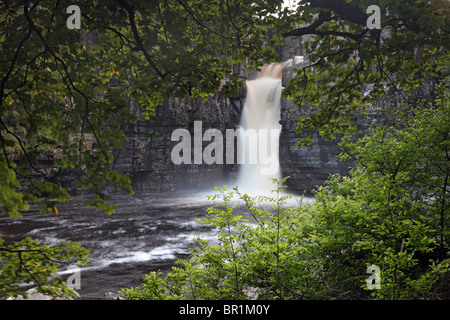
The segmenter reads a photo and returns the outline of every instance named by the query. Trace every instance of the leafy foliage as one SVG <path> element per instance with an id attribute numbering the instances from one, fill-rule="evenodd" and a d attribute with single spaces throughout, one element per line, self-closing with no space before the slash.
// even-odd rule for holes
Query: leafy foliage
<path id="1" fill-rule="evenodd" d="M 450 110 L 448 101 L 449 91 L 444 91 L 434 107 L 430 106 L 428 110 L 418 108 L 411 111 L 413 115 L 410 119 L 402 121 L 399 128 L 379 126 L 374 128 L 371 134 L 353 143 L 346 139 L 340 144 L 357 160 L 359 165 L 352 174 L 352 180 L 344 179 L 340 184 L 334 178 L 331 182 L 333 191 L 323 200 L 324 210 L 329 196 L 333 199 L 344 193 L 343 205 L 352 208 L 344 202 L 358 200 L 361 205 L 357 208 L 364 218 L 355 222 L 361 231 L 352 233 L 357 239 L 353 247 L 359 252 L 370 253 L 376 263 L 384 270 L 383 274 L 388 280 L 381 290 L 374 292 L 378 295 L 397 298 L 410 298 L 425 295 L 429 287 L 417 289 L 411 283 L 426 281 L 416 275 L 434 277 L 435 273 L 423 273 L 436 262 L 442 261 L 448 257 L 450 245 L 449 237 L 449 209 L 448 178 L 450 173 L 449 158 L 449 128 L 448 117 Z"/>
<path id="2" fill-rule="evenodd" d="M 4 297 L 21 295 L 27 297 L 26 292 L 21 291 L 21 285 L 29 283 L 35 283 L 38 287 L 38 291 L 50 296 L 63 297 L 76 297 L 77 293 L 66 284 L 57 274 L 58 268 L 63 264 L 76 263 L 80 265 L 86 265 L 88 262 L 88 255 L 89 251 L 81 247 L 80 244 L 72 242 L 62 242 L 60 246 L 51 247 L 46 245 L 40 245 L 37 241 L 27 237 L 21 241 L 8 246 L 0 246 L 0 296 Z"/>

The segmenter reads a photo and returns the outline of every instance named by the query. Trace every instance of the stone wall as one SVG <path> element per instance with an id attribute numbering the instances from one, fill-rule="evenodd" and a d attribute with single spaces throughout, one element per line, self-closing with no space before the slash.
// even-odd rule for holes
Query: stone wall
<path id="1" fill-rule="evenodd" d="M 227 98 L 221 93 L 210 96 L 207 100 L 187 98 L 183 99 L 174 99 L 165 103 L 157 108 L 155 117 L 149 120 L 140 120 L 126 128 L 127 143 L 120 149 L 115 151 L 115 160 L 113 164 L 113 168 L 131 177 L 134 190 L 150 192 L 204 189 L 225 184 L 237 174 L 237 169 L 234 165 L 218 164 L 209 165 L 203 164 L 185 164 L 175 165 L 171 159 L 172 148 L 180 141 L 171 141 L 172 132 L 177 129 L 185 129 L 189 131 L 193 140 L 194 134 L 194 121 L 202 121 L 202 131 L 212 128 L 221 130 L 225 137 L 225 130 L 236 126 L 239 122 L 239 118 L 245 97 L 243 91 L 237 98 Z M 204 147 L 211 142 L 203 142 Z M 192 147 L 192 160 L 194 151 Z"/>

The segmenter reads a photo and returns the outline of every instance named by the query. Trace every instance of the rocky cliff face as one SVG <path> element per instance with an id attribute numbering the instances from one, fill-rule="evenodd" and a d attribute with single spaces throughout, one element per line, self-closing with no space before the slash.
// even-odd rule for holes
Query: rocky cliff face
<path id="1" fill-rule="evenodd" d="M 154 118 L 147 121 L 138 116 L 138 121 L 126 128 L 127 142 L 121 149 L 115 151 L 114 168 L 130 177 L 135 191 L 156 192 L 210 189 L 225 184 L 232 186 L 238 174 L 239 166 L 231 164 L 173 164 L 171 157 L 172 149 L 179 141 L 171 141 L 172 132 L 177 129 L 187 129 L 194 136 L 194 121 L 202 121 L 203 132 L 210 128 L 220 129 L 225 137 L 225 129 L 235 129 L 239 123 L 241 111 L 245 102 L 245 88 L 242 89 L 236 98 L 226 98 L 221 92 L 211 96 L 206 100 L 188 98 L 171 100 L 158 107 Z M 291 176 L 287 183 L 291 189 L 298 192 L 309 191 L 324 182 L 330 173 L 347 173 L 347 164 L 340 163 L 336 156 L 340 152 L 333 144 L 322 139 L 315 134 L 315 143 L 311 146 L 295 147 L 297 136 L 295 132 L 296 124 L 300 115 L 309 111 L 307 107 L 299 108 L 288 101 L 282 99 L 281 122 L 283 128 L 280 140 L 280 160 L 283 176 Z M 286 60 L 303 54 L 302 38 L 287 38 L 283 46 L 276 48 L 281 59 Z M 249 77 L 243 66 L 236 66 L 234 71 L 244 77 Z M 291 68 L 283 74 L 283 83 L 287 82 L 292 73 Z M 203 148 L 210 143 L 203 142 Z"/>
<path id="2" fill-rule="evenodd" d="M 142 119 L 127 128 L 128 142 L 121 149 L 116 151 L 115 169 L 131 177 L 133 184 L 134 190 L 155 192 L 164 191 L 181 191 L 189 189 L 207 189 L 224 184 L 233 185 L 239 170 L 239 165 L 223 164 L 185 164 L 175 165 L 171 159 L 171 150 L 179 141 L 171 141 L 172 132 L 176 129 L 183 128 L 189 130 L 193 138 L 194 132 L 193 127 L 194 121 L 202 121 L 203 132 L 209 128 L 215 128 L 221 130 L 224 135 L 226 129 L 235 129 L 239 122 L 240 115 L 245 99 L 245 87 L 236 98 L 230 99 L 219 93 L 209 97 L 207 101 L 188 98 L 168 101 L 158 108 L 154 119 L 147 121 Z M 318 134 L 314 134 L 315 142 L 310 146 L 294 146 L 298 135 L 294 132 L 300 115 L 310 112 L 308 106 L 296 107 L 290 101 L 282 100 L 281 107 L 281 117 L 282 131 L 280 139 L 280 160 L 283 176 L 289 176 L 288 185 L 292 190 L 297 192 L 310 191 L 317 186 L 322 184 L 331 173 L 348 173 L 348 164 L 339 162 L 337 156 L 339 152 L 338 148 L 330 142 L 321 139 Z M 283 46 L 277 49 L 284 60 L 303 54 L 303 50 L 300 38 L 288 38 Z M 287 82 L 292 75 L 292 68 L 285 70 L 283 77 L 283 85 Z M 242 72 L 243 68 L 238 68 L 237 72 Z M 210 143 L 204 142 L 203 147 Z"/>

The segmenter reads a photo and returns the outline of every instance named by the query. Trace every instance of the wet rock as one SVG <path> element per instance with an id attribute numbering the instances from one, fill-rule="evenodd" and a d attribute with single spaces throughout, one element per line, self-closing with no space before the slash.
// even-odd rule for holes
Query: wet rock
<path id="1" fill-rule="evenodd" d="M 8 298 L 8 300 L 74 300 L 73 298 L 69 297 L 70 298 L 62 297 L 52 297 L 45 294 L 41 293 L 36 289 L 38 288 L 32 288 L 26 291 L 26 293 L 27 298 L 23 297 L 25 296 L 20 295 L 14 298 Z"/>

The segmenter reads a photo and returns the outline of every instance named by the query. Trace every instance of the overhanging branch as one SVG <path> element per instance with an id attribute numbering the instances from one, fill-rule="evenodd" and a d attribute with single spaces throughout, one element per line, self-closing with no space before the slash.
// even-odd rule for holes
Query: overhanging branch
<path id="1" fill-rule="evenodd" d="M 134 8 L 124 0 L 117 0 L 120 5 L 124 8 L 128 15 L 130 26 L 132 32 L 137 45 L 137 49 L 142 51 L 146 59 L 151 66 L 160 78 L 164 81 L 167 74 L 163 74 L 156 65 L 153 59 L 145 48 L 144 44 L 139 34 L 136 23 L 135 19 L 135 15 Z"/>
<path id="2" fill-rule="evenodd" d="M 344 20 L 355 23 L 365 26 L 368 18 L 367 14 L 359 8 L 352 5 L 342 0 L 308 0 L 311 7 L 317 8 L 328 9 L 334 12 L 340 16 Z"/>
<path id="3" fill-rule="evenodd" d="M 308 26 L 296 29 L 284 34 L 285 37 L 292 36 L 299 36 L 311 34 L 322 36 L 328 36 L 332 35 L 337 36 L 341 36 L 346 38 L 350 38 L 356 41 L 363 37 L 368 31 L 368 29 L 364 29 L 360 34 L 356 34 L 331 30 L 316 30 L 326 22 L 331 20 L 331 11 L 337 14 L 341 18 L 346 21 L 351 22 L 365 26 L 368 18 L 367 14 L 359 8 L 340 0 L 310 0 L 309 2 L 311 7 L 325 9 L 320 11 L 318 19 Z"/>

